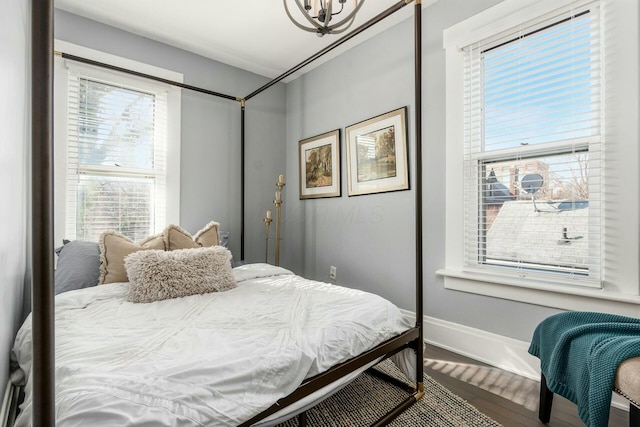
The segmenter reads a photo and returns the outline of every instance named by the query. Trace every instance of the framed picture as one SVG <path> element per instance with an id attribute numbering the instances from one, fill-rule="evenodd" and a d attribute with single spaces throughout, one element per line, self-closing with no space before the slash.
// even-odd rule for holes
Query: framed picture
<path id="1" fill-rule="evenodd" d="M 406 106 L 393 111 L 347 127 L 346 131 L 348 186 L 348 195 L 351 196 L 409 189 L 407 153 Z"/>
<path id="2" fill-rule="evenodd" d="M 340 129 L 333 131 L 299 141 L 299 161 L 300 199 L 335 197 L 341 196 L 340 164 Z"/>

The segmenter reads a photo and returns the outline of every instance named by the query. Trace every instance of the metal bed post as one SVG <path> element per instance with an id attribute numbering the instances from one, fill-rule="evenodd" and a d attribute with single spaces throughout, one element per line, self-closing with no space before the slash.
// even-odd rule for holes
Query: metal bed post
<path id="1" fill-rule="evenodd" d="M 422 210 L 422 37 L 421 33 L 422 23 L 422 15 L 421 0 L 415 0 L 414 15 L 414 58 L 415 80 L 415 137 L 416 141 L 415 160 L 416 167 L 415 178 L 416 182 L 415 187 L 415 255 L 416 324 L 415 328 L 418 332 L 418 337 L 413 342 L 416 355 L 416 388 L 414 394 L 399 404 L 372 426 L 385 426 L 424 396 L 423 329 L 423 245 Z"/>
<path id="2" fill-rule="evenodd" d="M 417 391 L 424 392 L 423 379 L 424 375 L 423 352 L 423 231 L 422 222 L 423 210 L 422 189 L 423 185 L 422 176 L 422 30 L 422 9 L 421 0 L 415 0 L 414 32 L 415 72 L 415 129 L 416 149 L 415 159 L 416 167 L 415 178 L 416 184 L 415 205 L 416 263 L 416 326 L 419 330 L 419 344 L 416 350 L 417 364 Z"/>
<path id="3" fill-rule="evenodd" d="M 31 2 L 31 108 L 32 112 L 31 121 L 32 140 L 31 151 L 31 201 L 32 287 L 32 313 L 33 401 L 32 406 L 34 427 L 55 426 L 54 327 L 53 245 L 53 58 L 51 54 L 53 47 L 53 0 L 43 0 Z"/>
<path id="4" fill-rule="evenodd" d="M 423 397 L 424 393 L 423 336 L 423 270 L 422 183 L 422 33 L 422 7 L 421 0 L 402 0 L 397 3 L 328 46 L 248 95 L 243 99 L 248 100 L 301 69 L 363 31 L 409 4 L 415 1 L 414 16 L 415 106 L 416 159 L 415 234 L 415 259 L 416 322 L 415 327 L 396 338 L 390 340 L 365 353 L 335 367 L 304 382 L 300 388 L 288 396 L 281 399 L 271 407 L 242 424 L 241 427 L 250 426 L 316 390 L 382 355 L 386 358 L 405 348 L 413 348 L 416 354 L 416 389 L 407 390 L 414 392 L 370 426 L 380 427 L 388 424 L 399 415 Z M 402 388 L 407 388 L 385 373 L 375 372 L 372 373 Z M 306 415 L 303 419 L 306 425 Z"/>
<path id="5" fill-rule="evenodd" d="M 245 98 L 239 99 L 241 107 L 241 174 L 240 172 L 241 193 L 241 233 L 240 237 L 241 243 L 241 254 L 240 258 L 241 262 L 244 262 L 245 256 L 245 237 L 244 233 L 245 227 Z"/>

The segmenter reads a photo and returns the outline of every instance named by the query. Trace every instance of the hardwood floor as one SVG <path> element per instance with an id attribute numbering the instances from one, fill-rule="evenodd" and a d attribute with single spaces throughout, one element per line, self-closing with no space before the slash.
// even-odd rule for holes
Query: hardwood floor
<path id="1" fill-rule="evenodd" d="M 532 426 L 541 427 L 546 425 L 539 421 L 537 415 L 539 382 L 507 372 L 429 344 L 425 353 L 425 373 L 496 421 L 507 427 Z M 585 426 L 579 418 L 575 404 L 555 394 L 552 408 L 551 419 L 547 426 L 552 427 Z M 628 427 L 628 412 L 612 407 L 608 427 Z"/>

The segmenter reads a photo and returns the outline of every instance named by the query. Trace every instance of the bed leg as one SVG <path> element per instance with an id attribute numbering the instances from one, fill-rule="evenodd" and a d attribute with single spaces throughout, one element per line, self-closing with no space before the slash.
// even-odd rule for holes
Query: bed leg
<path id="1" fill-rule="evenodd" d="M 553 397 L 553 392 L 548 389 L 545 376 L 541 374 L 540 390 L 539 411 L 539 417 L 540 421 L 546 424 L 548 423 L 550 419 Z"/>
<path id="2" fill-rule="evenodd" d="M 306 412 L 303 412 L 298 415 L 298 423 L 299 427 L 307 427 L 307 417 Z"/>

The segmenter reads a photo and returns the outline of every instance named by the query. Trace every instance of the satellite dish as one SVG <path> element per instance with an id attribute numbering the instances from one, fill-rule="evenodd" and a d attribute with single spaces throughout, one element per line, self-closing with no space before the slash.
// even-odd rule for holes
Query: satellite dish
<path id="1" fill-rule="evenodd" d="M 533 195 L 536 192 L 542 187 L 544 181 L 543 177 L 539 174 L 526 174 L 522 179 L 520 184 L 522 189 L 526 192 Z"/>

